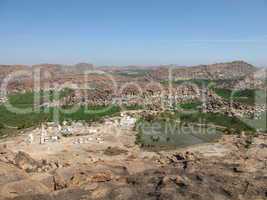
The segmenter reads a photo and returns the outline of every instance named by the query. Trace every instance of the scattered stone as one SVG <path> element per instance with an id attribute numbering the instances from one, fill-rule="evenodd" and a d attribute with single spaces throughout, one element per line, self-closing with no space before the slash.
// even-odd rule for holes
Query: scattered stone
<path id="1" fill-rule="evenodd" d="M 92 182 L 106 182 L 112 180 L 112 176 L 111 174 L 107 172 L 102 172 L 104 173 L 99 173 L 95 175 L 92 176 L 91 179 Z"/>
<path id="2" fill-rule="evenodd" d="M 15 162 L 16 166 L 17 166 L 21 169 L 25 170 L 27 172 L 36 172 L 37 170 L 40 166 L 40 164 L 32 158 L 31 157 L 30 155 L 24 152 L 19 151 L 16 156 L 15 158 Z"/>
<path id="3" fill-rule="evenodd" d="M 127 150 L 119 148 L 120 147 L 109 147 L 104 151 L 104 155 L 111 156 L 115 156 L 123 154 L 127 154 L 128 152 Z"/>

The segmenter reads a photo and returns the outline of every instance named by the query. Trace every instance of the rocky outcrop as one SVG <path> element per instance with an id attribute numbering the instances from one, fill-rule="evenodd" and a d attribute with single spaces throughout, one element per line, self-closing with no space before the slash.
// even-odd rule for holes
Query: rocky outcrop
<path id="1" fill-rule="evenodd" d="M 25 180 L 18 181 L 9 183 L 4 185 L 0 190 L 0 193 L 2 197 L 9 198 L 7 197 L 11 198 L 19 196 L 29 195 L 44 194 L 48 194 L 50 190 L 41 183 L 37 181 L 29 180 L 25 179 Z"/>
<path id="2" fill-rule="evenodd" d="M 18 169 L 18 168 L 11 164 L 3 163 L 5 162 L 0 162 L 0 189 L 2 184 L 3 185 L 10 182 L 19 181 L 28 178 L 27 172 L 26 174 L 23 170 Z"/>
<path id="3" fill-rule="evenodd" d="M 7 146 L 0 146 L 0 161 L 7 163 L 15 164 L 14 163 L 14 162 L 16 154 L 8 149 Z"/>
<path id="4" fill-rule="evenodd" d="M 0 199 L 11 200 L 88 200 L 149 199 L 150 200 L 181 199 L 214 200 L 221 199 L 232 200 L 241 199 L 266 199 L 267 195 L 267 168 L 266 164 L 267 156 L 267 135 L 247 136 L 243 134 L 238 136 L 224 136 L 219 143 L 192 147 L 184 149 L 158 152 L 153 156 L 134 156 L 128 157 L 121 161 L 105 160 L 98 161 L 94 163 L 74 163 L 67 167 L 63 166 L 55 170 L 52 170 L 46 173 L 43 172 L 27 173 L 12 164 L 0 162 Z M 32 163 L 32 158 L 28 158 Z"/>
<path id="5" fill-rule="evenodd" d="M 56 187 L 55 178 L 52 174 L 46 173 L 32 173 L 34 174 L 30 174 L 30 179 L 34 181 L 36 181 L 42 184 L 48 188 L 50 192 L 51 191 L 54 191 Z"/>
<path id="6" fill-rule="evenodd" d="M 30 155 L 24 152 L 20 152 L 22 151 L 18 152 L 14 160 L 15 161 L 15 165 L 19 167 L 19 168 L 24 170 L 28 172 L 33 172 L 38 170 L 36 169 L 38 169 L 40 165 L 39 162 L 35 161 Z"/>
<path id="7" fill-rule="evenodd" d="M 237 79 L 243 77 L 252 73 L 256 71 L 258 69 L 257 68 L 243 61 L 233 61 L 235 62 L 223 63 L 219 63 L 208 65 L 202 65 L 190 67 L 184 67 L 168 66 L 161 68 L 157 69 L 150 73 L 150 77 L 151 77 L 155 80 L 168 80 L 169 74 L 169 72 L 171 72 L 173 77 L 178 80 L 201 79 L 217 80 L 224 79 Z M 168 70 L 171 69 L 170 71 Z"/>

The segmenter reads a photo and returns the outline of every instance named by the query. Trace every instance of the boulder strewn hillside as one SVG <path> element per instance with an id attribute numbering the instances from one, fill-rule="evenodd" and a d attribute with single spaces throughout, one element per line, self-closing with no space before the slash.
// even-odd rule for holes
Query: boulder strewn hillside
<path id="1" fill-rule="evenodd" d="M 172 73 L 173 77 L 177 80 L 194 79 L 231 79 L 240 78 L 245 76 L 257 70 L 257 68 L 252 65 L 247 63 L 243 61 L 233 61 L 235 62 L 225 63 L 220 63 L 209 65 L 202 65 L 190 67 L 172 68 Z M 169 72 L 170 67 L 163 67 L 165 68 L 156 69 L 149 75 L 153 78 L 159 80 L 168 78 Z"/>

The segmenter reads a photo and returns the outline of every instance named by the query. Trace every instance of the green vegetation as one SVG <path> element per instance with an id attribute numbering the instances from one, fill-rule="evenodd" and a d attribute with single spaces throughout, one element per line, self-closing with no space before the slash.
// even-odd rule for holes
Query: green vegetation
<path id="1" fill-rule="evenodd" d="M 59 92 L 59 99 L 61 99 L 68 96 L 72 93 L 74 92 L 74 90 L 69 88 L 65 88 Z"/>
<path id="2" fill-rule="evenodd" d="M 145 148 L 152 150 L 170 149 L 178 147 L 184 147 L 189 145 L 193 145 L 202 143 L 211 142 L 218 140 L 223 134 L 239 134 L 243 131 L 247 134 L 254 135 L 256 131 L 254 127 L 243 121 L 235 117 L 230 117 L 222 114 L 208 113 L 202 113 L 198 112 L 189 114 L 185 113 L 178 112 L 174 113 L 166 112 L 161 114 L 153 117 L 155 118 L 151 120 L 151 116 L 147 119 L 143 118 L 138 121 L 136 125 L 136 130 L 139 132 L 136 136 L 136 143 L 140 145 Z M 247 146 L 251 145 L 248 142 Z"/>
<path id="3" fill-rule="evenodd" d="M 59 112 L 59 119 L 61 122 L 67 120 L 71 120 L 78 121 L 80 120 L 89 122 L 91 121 L 95 121 L 101 119 L 102 117 L 115 115 L 116 114 L 120 112 L 120 108 L 116 106 L 104 107 L 105 106 L 87 107 L 82 106 L 75 112 L 68 114 L 63 112 Z M 49 121 L 51 121 L 53 120 L 52 115 L 50 115 Z M 53 108 L 54 112 L 55 110 L 57 108 Z"/>
<path id="4" fill-rule="evenodd" d="M 42 122 L 47 121 L 53 121 L 53 116 L 57 116 L 59 117 L 59 121 L 61 122 L 65 120 L 72 120 L 76 121 L 80 120 L 89 121 L 94 121 L 100 119 L 101 117 L 108 116 L 112 115 L 119 112 L 120 111 L 119 107 L 109 107 L 111 108 L 103 107 L 91 107 L 89 108 L 81 107 L 76 111 L 72 113 L 68 114 L 63 111 L 56 108 L 50 108 L 47 110 L 43 109 L 39 111 L 22 114 L 18 114 L 13 112 L 8 111 L 4 106 L 0 106 L 0 120 L 2 125 L 0 128 L 9 127 L 17 127 L 18 129 L 22 129 L 27 128 L 38 125 Z"/>
<path id="5" fill-rule="evenodd" d="M 223 98 L 228 101 L 233 100 L 233 101 L 250 105 L 259 104 L 265 104 L 266 102 L 266 96 L 265 91 L 261 90 L 246 89 L 244 90 L 236 90 L 236 91 L 228 89 L 220 88 L 214 88 L 215 93 Z"/>
<path id="6" fill-rule="evenodd" d="M 242 131 L 251 132 L 255 132 L 255 129 L 246 124 L 246 123 L 235 117 L 230 117 L 222 114 L 216 113 L 202 113 L 198 112 L 198 113 L 187 114 L 179 113 L 176 114 L 176 118 L 179 118 L 182 122 L 189 123 L 211 124 L 212 124 L 219 127 L 223 127 L 227 129 L 231 129 L 235 131 L 236 133 L 240 133 Z"/>
<path id="7" fill-rule="evenodd" d="M 266 132 L 267 130 L 267 117 L 266 112 L 264 112 L 258 117 L 260 118 L 254 119 L 249 119 L 247 118 L 243 119 L 245 123 L 256 129 L 261 130 L 259 131 Z"/>
<path id="8" fill-rule="evenodd" d="M 199 87 L 208 87 L 208 88 L 213 90 L 216 94 L 228 101 L 232 100 L 235 102 L 237 102 L 249 105 L 261 104 L 265 104 L 266 102 L 266 91 L 262 90 L 249 89 L 239 90 L 234 90 L 223 88 L 219 88 L 215 86 L 222 83 L 228 83 L 234 80 L 218 80 L 198 79 L 191 79 L 189 80 L 178 80 L 172 81 L 173 86 L 174 85 L 179 85 L 188 83 L 195 84 Z M 161 84 L 169 84 L 169 80 L 163 80 L 165 81 L 161 81 Z"/>
<path id="9" fill-rule="evenodd" d="M 136 143 L 142 147 L 157 151 L 157 150 L 177 148 L 178 147 L 185 147 L 189 145 L 193 145 L 202 143 L 211 142 L 218 140 L 223 134 L 239 134 L 243 131 L 247 134 L 254 135 L 256 131 L 254 127 L 243 121 L 235 117 L 230 117 L 225 115 L 212 113 L 202 113 L 198 112 L 189 114 L 177 112 L 173 113 L 166 112 L 154 117 L 154 119 L 148 118 L 150 119 L 141 119 L 137 122 L 136 127 L 138 133 L 136 136 Z M 247 146 L 251 145 L 248 142 L 246 145 Z"/>
<path id="10" fill-rule="evenodd" d="M 2 134 L 3 135 L 4 134 L 3 131 L 5 127 L 3 123 L 1 121 L 0 124 L 0 138 Z"/>
<path id="11" fill-rule="evenodd" d="M 226 130 L 224 129 L 232 130 L 236 133 L 241 133 L 239 132 L 244 131 L 250 133 L 254 133 L 256 128 L 252 128 L 255 126 L 250 126 L 249 124 L 244 122 L 236 117 L 229 117 L 229 116 L 218 113 L 206 113 L 198 112 L 190 113 L 177 112 L 173 113 L 165 112 L 166 113 L 162 113 L 158 116 L 154 117 L 154 119 L 141 119 L 140 118 L 139 123 L 147 122 L 152 123 L 156 121 L 162 123 L 175 121 L 179 121 L 184 124 L 192 124 L 208 126 L 211 125 L 221 130 Z"/>
<path id="12" fill-rule="evenodd" d="M 8 96 L 9 102 L 12 106 L 19 108 L 33 108 L 35 99 L 33 98 L 39 98 L 40 102 L 41 103 L 45 101 L 46 100 L 52 101 L 61 99 L 69 95 L 72 91 L 72 90 L 67 88 L 58 92 L 57 94 L 53 91 L 42 91 L 37 93 L 31 92 L 20 93 L 12 94 Z"/>
<path id="13" fill-rule="evenodd" d="M 232 92 L 231 90 L 222 88 L 214 88 L 214 92 L 221 97 L 227 100 L 230 100 Z"/>
<path id="14" fill-rule="evenodd" d="M 125 107 L 127 111 L 128 110 L 140 110 L 145 108 L 141 105 L 130 105 Z"/>
<path id="15" fill-rule="evenodd" d="M 194 102 L 184 103 L 177 106 L 180 106 L 182 109 L 187 110 L 197 110 L 200 105 L 201 107 L 202 103 L 199 101 L 192 101 Z"/>
<path id="16" fill-rule="evenodd" d="M 38 110 L 34 110 L 34 94 L 30 92 L 20 94 L 14 94 L 9 97 L 11 105 L 17 108 L 23 109 L 27 108 L 31 108 L 28 113 L 20 114 L 16 113 L 8 110 L 5 105 L 0 105 L 0 135 L 9 132 L 8 130 L 14 130 L 27 128 L 37 126 L 41 123 L 47 121 L 54 121 L 54 116 L 58 116 L 58 120 L 61 122 L 65 120 L 72 120 L 76 121 L 80 120 L 89 121 L 95 121 L 105 116 L 113 115 L 120 112 L 120 108 L 116 106 L 106 107 L 98 106 L 100 107 L 81 107 L 74 112 L 68 114 L 68 113 L 64 112 L 64 109 L 68 109 L 68 107 L 62 108 L 61 109 L 57 108 L 41 108 Z M 67 95 L 69 91 L 64 91 L 64 93 L 61 93 L 61 97 Z M 52 97 L 53 95 L 49 96 Z"/>
<path id="17" fill-rule="evenodd" d="M 0 130 L 4 128 L 4 125 L 1 121 L 0 124 Z"/>

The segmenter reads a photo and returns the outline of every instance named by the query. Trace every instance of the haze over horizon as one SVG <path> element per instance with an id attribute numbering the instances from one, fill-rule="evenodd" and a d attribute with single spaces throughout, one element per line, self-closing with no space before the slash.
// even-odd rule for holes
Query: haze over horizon
<path id="1" fill-rule="evenodd" d="M 267 14 L 267 0 L 261 0 L 254 1 L 244 0 L 230 1 L 226 0 L 218 1 L 206 0 L 197 2 L 193 0 L 183 1 L 170 0 L 157 2 L 151 0 L 143 1 L 139 0 L 133 1 L 116 0 L 112 1 L 87 1 L 83 0 L 77 1 L 71 0 L 66 2 L 62 0 L 54 1 L 50 0 L 42 1 L 27 0 L 29 1 L 0 0 L 0 64 L 30 64 L 48 63 L 71 64 L 81 62 L 86 62 L 98 65 L 154 65 L 169 64 L 188 65 L 207 64 L 239 60 L 243 60 L 257 66 L 267 66 L 267 28 L 266 24 Z"/>

